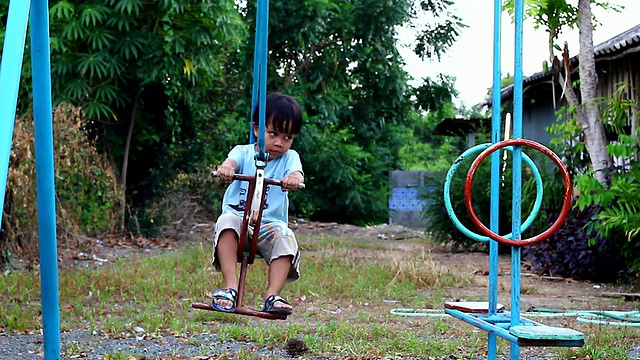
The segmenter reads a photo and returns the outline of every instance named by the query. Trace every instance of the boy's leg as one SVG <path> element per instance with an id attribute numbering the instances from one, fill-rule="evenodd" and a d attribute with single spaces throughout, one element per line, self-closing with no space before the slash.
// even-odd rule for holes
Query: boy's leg
<path id="1" fill-rule="evenodd" d="M 293 256 L 282 256 L 272 261 L 269 267 L 268 282 L 265 298 L 271 295 L 279 295 L 283 288 L 288 277 L 292 264 Z M 278 307 L 291 309 L 291 306 L 285 303 L 279 301 L 274 303 L 274 307 Z"/>
<path id="2" fill-rule="evenodd" d="M 261 226 L 258 244 L 258 252 L 262 255 L 269 266 L 268 282 L 265 296 L 265 300 L 272 295 L 279 296 L 287 281 L 295 281 L 299 276 L 299 254 L 298 245 L 293 232 L 288 228 L 286 223 L 274 222 Z M 291 309 L 291 306 L 281 301 L 275 301 L 272 307 L 279 308 Z"/>
<path id="3" fill-rule="evenodd" d="M 237 291 L 238 286 L 237 271 L 237 256 L 238 236 L 242 222 L 242 218 L 236 214 L 230 213 L 225 213 L 220 216 L 216 223 L 213 254 L 213 265 L 216 270 L 221 272 L 223 276 L 223 284 L 222 289 L 233 289 Z M 229 300 L 224 299 L 225 296 L 215 296 L 213 302 L 216 305 L 222 308 L 230 308 L 235 305 Z"/>
<path id="4" fill-rule="evenodd" d="M 227 228 L 226 230 L 222 231 L 218 239 L 217 250 L 218 261 L 220 265 L 220 270 L 222 273 L 224 281 L 224 288 L 230 288 L 237 289 L 238 285 L 237 274 L 237 250 L 238 240 L 235 231 Z"/>
<path id="5" fill-rule="evenodd" d="M 219 237 L 216 250 L 221 273 L 223 274 L 224 288 L 238 289 L 237 270 L 237 236 L 234 230 L 228 229 L 223 231 L 222 231 Z M 231 301 L 223 299 L 214 298 L 213 302 L 223 308 L 228 308 L 234 305 Z"/>

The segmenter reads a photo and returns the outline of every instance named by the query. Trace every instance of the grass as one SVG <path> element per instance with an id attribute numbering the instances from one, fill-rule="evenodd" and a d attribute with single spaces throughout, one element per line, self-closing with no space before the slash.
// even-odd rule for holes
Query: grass
<path id="1" fill-rule="evenodd" d="M 484 331 L 449 317 L 437 316 L 406 317 L 389 314 L 393 307 L 442 309 L 444 294 L 472 285 L 472 280 L 435 263 L 428 252 L 420 251 L 392 255 L 382 242 L 368 243 L 352 239 L 325 236 L 304 239 L 302 278 L 286 287 L 283 295 L 294 302 L 295 312 L 287 321 L 271 322 L 252 318 L 195 310 L 189 306 L 193 301 L 209 301 L 206 296 L 222 279 L 210 266 L 210 243 L 196 243 L 153 257 L 133 257 L 96 269 L 67 269 L 60 272 L 61 327 L 63 331 L 83 329 L 112 338 L 135 338 L 137 326 L 143 328 L 148 337 L 161 337 L 168 334 L 182 336 L 187 339 L 194 334 L 215 333 L 219 343 L 230 340 L 254 343 L 257 348 L 282 348 L 289 338 L 301 339 L 310 349 L 308 356 L 331 358 L 371 358 L 414 357 L 440 359 L 452 356 L 461 359 L 486 356 L 487 340 Z M 24 333 L 40 331 L 40 303 L 39 274 L 33 271 L 9 273 L 0 278 L 0 330 Z M 583 324 L 564 317 L 559 325 L 574 328 L 587 334 L 586 346 L 579 348 L 548 348 L 543 350 L 559 359 L 626 359 L 629 346 L 639 343 L 640 332 L 634 328 Z M 245 297 L 245 306 L 259 305 L 266 278 L 266 266 L 259 261 L 249 269 Z M 261 359 L 254 347 L 246 347 L 231 357 L 239 359 Z M 84 349 L 72 344 L 62 344 L 67 356 L 81 354 Z M 499 340 L 499 353 L 508 357 L 509 343 Z M 128 354 L 108 354 L 108 359 L 129 359 Z M 203 357 L 212 344 L 200 344 Z M 228 358 L 223 353 L 218 359 Z"/>

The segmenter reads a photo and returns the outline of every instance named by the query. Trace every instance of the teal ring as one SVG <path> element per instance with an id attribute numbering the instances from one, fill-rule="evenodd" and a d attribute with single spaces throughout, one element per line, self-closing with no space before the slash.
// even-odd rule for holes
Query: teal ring
<path id="1" fill-rule="evenodd" d="M 444 198 L 446 211 L 449 217 L 457 228 L 465 235 L 477 241 L 486 242 L 490 240 L 489 237 L 475 233 L 466 228 L 458 219 L 453 209 L 450 196 L 450 189 L 451 181 L 455 172 L 465 158 L 472 154 L 483 151 L 493 144 L 486 143 L 477 145 L 465 151 L 456 159 L 446 175 L 444 186 Z M 538 168 L 529 156 L 522 152 L 523 160 L 531 169 L 535 179 L 537 192 L 533 208 L 531 213 L 523 223 L 521 227 L 521 232 L 524 232 L 534 221 L 541 207 L 543 195 L 543 185 L 541 176 Z M 506 239 L 512 239 L 513 235 L 510 233 L 504 236 Z M 508 146 L 503 149 L 513 152 L 513 147 Z"/>

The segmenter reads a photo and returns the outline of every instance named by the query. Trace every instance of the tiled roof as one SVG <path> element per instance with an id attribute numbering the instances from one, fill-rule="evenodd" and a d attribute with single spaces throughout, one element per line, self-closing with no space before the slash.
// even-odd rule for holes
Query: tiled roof
<path id="1" fill-rule="evenodd" d="M 619 52 L 627 49 L 632 47 L 636 47 L 640 42 L 640 24 L 604 42 L 600 44 L 595 47 L 595 53 L 596 57 L 601 57 Z"/>
<path id="2" fill-rule="evenodd" d="M 640 24 L 594 47 L 594 50 L 596 61 L 610 57 L 623 52 L 628 49 L 640 47 Z M 544 79 L 551 77 L 551 73 L 538 72 L 523 79 L 523 86 L 529 85 Z M 513 96 L 513 85 L 510 85 L 501 89 L 501 100 Z M 493 99 L 489 98 L 478 105 L 483 106 L 491 105 Z M 578 56 L 571 57 L 571 61 L 574 65 L 578 63 Z"/>

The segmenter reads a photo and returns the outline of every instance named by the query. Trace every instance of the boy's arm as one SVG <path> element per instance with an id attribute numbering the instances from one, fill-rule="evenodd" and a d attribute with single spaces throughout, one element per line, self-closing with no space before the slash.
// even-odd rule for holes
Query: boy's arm
<path id="1" fill-rule="evenodd" d="M 216 169 L 216 175 L 220 178 L 227 182 L 231 182 L 238 166 L 237 162 L 232 159 L 228 158 Z"/>
<path id="2" fill-rule="evenodd" d="M 282 186 L 283 190 L 288 190 L 295 189 L 299 188 L 300 184 L 304 183 L 304 176 L 302 172 L 300 171 L 295 171 L 291 173 L 286 175 L 282 180 Z"/>

